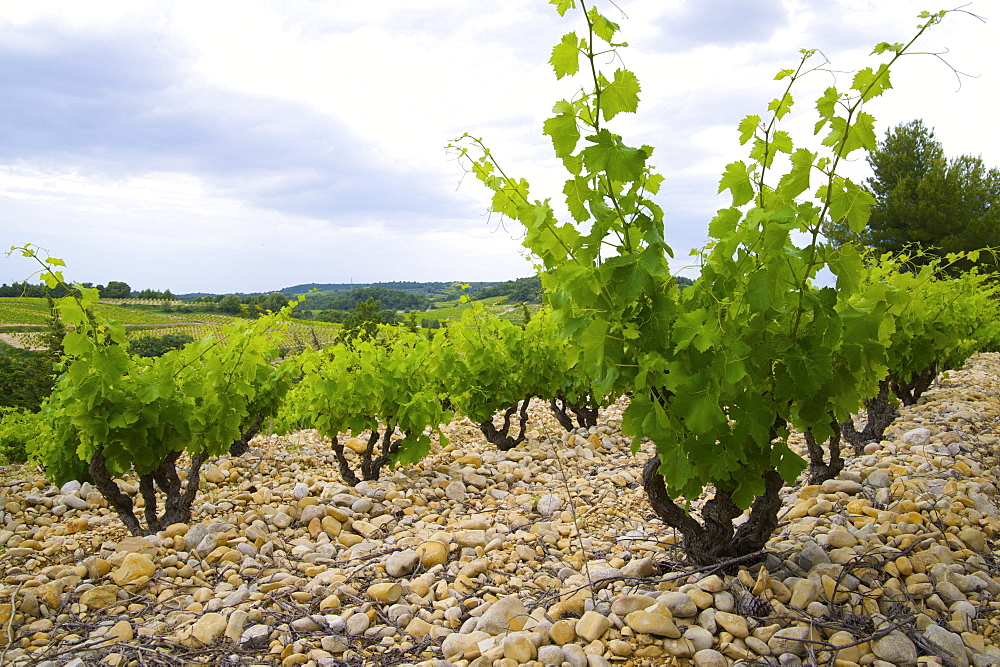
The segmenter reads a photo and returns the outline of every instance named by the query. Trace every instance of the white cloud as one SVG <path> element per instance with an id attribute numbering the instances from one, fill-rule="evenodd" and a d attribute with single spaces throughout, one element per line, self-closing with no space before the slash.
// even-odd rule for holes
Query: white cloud
<path id="1" fill-rule="evenodd" d="M 524 275 L 529 269 L 510 233 L 494 232 L 483 214 L 489 198 L 473 177 L 464 178 L 442 146 L 465 130 L 485 138 L 510 173 L 530 179 L 534 196 L 558 199 L 564 175 L 539 127 L 555 100 L 575 94 L 577 82 L 556 82 L 546 61 L 552 44 L 572 26 L 543 3 L 451 0 L 369 2 L 254 1 L 129 2 L 0 2 L 0 213 L 3 241 L 40 243 L 70 262 L 71 276 L 95 282 L 122 279 L 134 285 L 196 291 L 267 290 L 299 282 L 498 278 Z M 682 267 L 689 247 L 703 244 L 708 221 L 724 200 L 716 195 L 718 176 L 726 162 L 743 157 L 734 126 L 748 113 L 760 113 L 780 89 L 773 72 L 795 64 L 799 47 L 820 47 L 838 69 L 859 67 L 874 41 L 908 39 L 916 22 L 910 0 L 751 3 L 734 0 L 636 0 L 620 3 L 627 17 L 604 5 L 632 46 L 621 55 L 643 84 L 639 116 L 615 120 L 626 141 L 657 146 L 653 161 L 667 178 L 661 198 L 670 238 Z M 980 78 L 963 80 L 960 92 L 949 68 L 931 56 L 901 62 L 894 79 L 897 89 L 873 105 L 879 130 L 920 117 L 934 127 L 948 154 L 981 153 L 988 165 L 1000 163 L 1000 138 L 992 129 L 993 101 L 1000 89 L 989 50 L 998 38 L 997 27 L 961 15 L 950 17 L 926 41 L 929 51 L 951 46 L 948 62 Z M 832 79 L 820 73 L 795 93 L 802 119 L 791 121 L 794 136 L 811 143 L 811 101 Z M 21 279 L 23 267 L 12 260 L 2 260 L 0 282 Z M 850 167 L 863 177 L 861 160 Z"/>

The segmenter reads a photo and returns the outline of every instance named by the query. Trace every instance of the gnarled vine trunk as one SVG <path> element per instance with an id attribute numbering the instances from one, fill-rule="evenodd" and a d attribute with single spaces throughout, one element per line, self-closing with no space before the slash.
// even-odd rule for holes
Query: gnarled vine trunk
<path id="1" fill-rule="evenodd" d="M 562 397 L 556 397 L 551 400 L 549 404 L 551 410 L 559 423 L 566 431 L 571 432 L 577 428 L 588 428 L 597 424 L 599 408 L 588 404 L 580 405 L 574 404 Z M 576 426 L 573 421 L 574 416 L 576 420 Z"/>
<path id="2" fill-rule="evenodd" d="M 732 521 L 744 513 L 733 501 L 731 493 L 716 490 L 714 497 L 706 501 L 701 513 L 701 522 L 692 517 L 670 497 L 662 476 L 658 472 L 660 461 L 658 455 L 653 455 L 643 469 L 643 485 L 653 510 L 668 525 L 680 531 L 683 537 L 682 546 L 688 558 L 699 565 L 709 565 L 754 553 L 762 549 L 778 525 L 778 512 L 781 506 L 780 491 L 784 482 L 776 469 L 770 469 L 764 473 L 765 492 L 754 501 L 748 520 L 736 528 Z"/>
<path id="3" fill-rule="evenodd" d="M 893 392 L 900 400 L 904 406 L 914 405 L 920 397 L 932 384 L 938 373 L 938 362 L 932 362 L 927 368 L 914 374 L 906 381 L 891 372 L 889 378 Z"/>
<path id="4" fill-rule="evenodd" d="M 401 439 L 392 440 L 396 429 L 392 424 L 386 424 L 381 433 L 377 428 L 371 429 L 366 447 L 359 455 L 361 459 L 360 467 L 361 475 L 360 479 L 352 467 L 342 444 L 336 436 L 332 440 L 332 446 L 342 479 L 351 486 L 358 484 L 361 478 L 367 481 L 374 481 L 379 479 L 381 469 L 391 457 L 398 452 Z M 381 440 L 380 454 L 376 455 L 375 446 Z"/>
<path id="5" fill-rule="evenodd" d="M 892 404 L 889 398 L 890 386 L 890 380 L 887 378 L 879 383 L 879 392 L 876 396 L 863 401 L 866 411 L 866 421 L 861 431 L 857 431 L 853 418 L 849 418 L 841 424 L 840 429 L 843 439 L 852 445 L 855 455 L 861 456 L 867 443 L 880 441 L 886 428 L 899 416 L 899 412 Z"/>
<path id="6" fill-rule="evenodd" d="M 249 450 L 249 443 L 258 432 L 264 420 L 264 416 L 260 415 L 243 434 L 240 438 L 233 442 L 229 450 L 230 456 L 238 457 L 246 454 Z"/>
<path id="7" fill-rule="evenodd" d="M 495 445 L 502 451 L 507 451 L 512 449 L 522 442 L 526 436 L 526 424 L 528 420 L 528 407 L 532 396 L 528 396 L 520 401 L 513 402 L 503 413 L 503 423 L 500 429 L 497 429 L 493 422 L 492 418 L 479 424 L 479 428 L 488 442 Z M 517 418 L 519 430 L 517 436 L 510 435 L 510 428 L 512 424 L 512 418 L 517 413 Z"/>
<path id="8" fill-rule="evenodd" d="M 122 491 L 107 469 L 103 448 L 98 448 L 88 467 L 94 485 L 115 511 L 132 535 L 143 536 L 156 533 L 175 523 L 190 523 L 191 509 L 199 487 L 200 469 L 209 456 L 203 452 L 193 455 L 187 472 L 186 487 L 177 473 L 176 463 L 182 452 L 171 452 L 167 454 L 153 473 L 144 474 L 139 476 L 139 490 L 145 502 L 143 513 L 146 525 L 142 525 L 135 513 L 132 499 Z M 157 515 L 157 486 L 165 496 L 163 515 Z"/>
<path id="9" fill-rule="evenodd" d="M 182 481 L 177 470 L 177 462 L 183 452 L 173 451 L 166 454 L 154 471 L 139 476 L 139 492 L 144 500 L 143 515 L 145 526 L 141 522 L 135 512 L 135 506 L 130 496 L 122 492 L 107 468 L 103 448 L 98 448 L 90 462 L 88 470 L 94 485 L 118 515 L 132 535 L 143 536 L 156 533 L 175 523 L 190 523 L 192 507 L 200 486 L 200 469 L 210 456 L 205 452 L 193 454 L 187 470 L 186 480 Z M 230 453 L 246 451 L 247 444 L 258 431 L 264 419 L 259 416 L 254 422 L 230 447 Z M 164 496 L 163 514 L 158 514 L 158 499 L 157 488 Z"/>
<path id="10" fill-rule="evenodd" d="M 809 484 L 820 484 L 826 480 L 836 478 L 844 468 L 845 462 L 841 455 L 840 443 L 841 439 L 840 425 L 835 420 L 831 425 L 834 433 L 827 442 L 829 453 L 829 461 L 824 460 L 823 446 L 817 442 L 812 432 L 807 430 L 804 435 L 809 458 Z"/>

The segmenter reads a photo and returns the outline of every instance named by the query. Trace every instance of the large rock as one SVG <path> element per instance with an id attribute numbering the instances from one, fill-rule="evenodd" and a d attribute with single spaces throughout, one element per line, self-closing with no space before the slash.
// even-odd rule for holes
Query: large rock
<path id="1" fill-rule="evenodd" d="M 812 630 L 807 626 L 795 626 L 778 630 L 767 643 L 767 645 L 773 655 L 790 654 L 801 656 L 805 655 L 807 651 L 807 644 L 802 640 L 816 639 L 811 636 Z"/>
<path id="2" fill-rule="evenodd" d="M 392 577 L 404 577 L 410 574 L 420 562 L 420 556 L 417 551 L 411 549 L 407 549 L 402 551 L 394 552 L 387 557 L 385 563 L 386 573 Z"/>
<path id="3" fill-rule="evenodd" d="M 901 439 L 904 444 L 910 447 L 918 446 L 926 444 L 930 439 L 932 435 L 931 431 L 926 428 L 917 428 L 904 433 Z"/>
<path id="4" fill-rule="evenodd" d="M 669 610 L 673 617 L 686 618 L 697 616 L 699 609 L 689 594 L 677 592 L 669 592 L 661 595 L 657 598 L 657 602 L 665 607 Z"/>
<path id="5" fill-rule="evenodd" d="M 496 600 L 481 616 L 476 623 L 475 630 L 479 632 L 484 632 L 490 635 L 497 635 L 508 632 L 515 632 L 523 629 L 528 619 L 528 611 L 517 595 L 512 595 Z"/>
<path id="6" fill-rule="evenodd" d="M 916 648 L 912 641 L 902 632 L 896 630 L 883 637 L 874 641 L 871 645 L 873 653 L 880 659 L 898 665 L 915 663 L 918 656 Z"/>
<path id="7" fill-rule="evenodd" d="M 550 516 L 561 510 L 564 504 L 562 498 L 554 494 L 548 494 L 541 497 L 538 501 L 536 507 L 537 511 L 543 516 Z"/>
<path id="8" fill-rule="evenodd" d="M 80 603 L 84 605 L 91 610 L 98 610 L 116 604 L 117 600 L 118 587 L 113 585 L 104 585 L 95 587 L 84 592 L 80 597 Z"/>
<path id="9" fill-rule="evenodd" d="M 535 658 L 537 651 L 536 647 L 526 633 L 518 632 L 507 636 L 503 640 L 502 645 L 504 657 L 510 659 L 514 660 L 519 664 L 524 664 L 530 662 Z"/>
<path id="10" fill-rule="evenodd" d="M 589 642 L 599 639 L 611 627 L 611 622 L 606 616 L 595 611 L 591 610 L 585 612 L 576 625 L 576 632 L 580 637 Z"/>
<path id="11" fill-rule="evenodd" d="M 147 582 L 155 573 L 156 567 L 151 557 L 143 553 L 128 553 L 122 563 L 111 575 L 112 580 L 120 586 L 136 583 L 144 577 Z"/>
<path id="12" fill-rule="evenodd" d="M 212 644 L 225 633 L 228 622 L 227 618 L 221 613 L 211 612 L 200 617 L 195 623 L 191 631 L 191 637 L 205 647 Z"/>
<path id="13" fill-rule="evenodd" d="M 745 638 L 750 635 L 747 621 L 744 617 L 734 614 L 725 612 L 717 611 L 715 615 L 715 621 L 736 638 Z"/>
<path id="14" fill-rule="evenodd" d="M 655 604 L 656 600 L 649 596 L 635 593 L 618 596 L 612 603 L 612 611 L 620 617 L 624 617 L 633 612 L 649 608 Z"/>
<path id="15" fill-rule="evenodd" d="M 695 653 L 693 657 L 693 664 L 697 667 L 728 667 L 729 661 L 723 654 L 715 650 L 709 649 L 704 649 Z"/>
<path id="16" fill-rule="evenodd" d="M 257 624 L 247 629 L 240 635 L 239 644 L 241 648 L 248 649 L 254 649 L 263 647 L 267 644 L 271 630 L 269 626 L 262 624 Z"/>
<path id="17" fill-rule="evenodd" d="M 445 637 L 441 645 L 442 654 L 445 660 L 453 661 L 460 659 L 474 659 L 480 656 L 481 652 L 479 648 L 479 643 L 492 637 L 487 632 L 475 631 L 470 633 L 454 633 Z"/>
<path id="18" fill-rule="evenodd" d="M 660 636 L 674 639 L 679 638 L 681 634 L 669 614 L 658 613 L 655 607 L 650 610 L 645 609 L 632 612 L 625 616 L 625 622 L 635 632 Z"/>
<path id="19" fill-rule="evenodd" d="M 924 631 L 924 637 L 941 650 L 939 653 L 950 662 L 960 667 L 968 667 L 970 663 L 966 654 L 965 647 L 962 637 L 936 624 L 931 624 Z"/>

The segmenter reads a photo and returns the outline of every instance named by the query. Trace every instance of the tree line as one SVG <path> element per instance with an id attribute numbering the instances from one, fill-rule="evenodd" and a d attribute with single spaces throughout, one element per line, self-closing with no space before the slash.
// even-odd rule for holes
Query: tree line
<path id="1" fill-rule="evenodd" d="M 154 300 L 171 300 L 175 298 L 169 289 L 164 291 L 149 289 L 135 291 L 126 283 L 122 281 L 109 281 L 107 285 L 95 285 L 89 282 L 83 282 L 80 286 L 98 289 L 99 297 L 103 299 L 126 299 L 130 298 Z M 13 283 L 9 285 L 5 283 L 0 286 L 0 297 L 17 297 L 44 298 L 49 295 L 56 299 L 67 295 L 67 287 L 63 285 L 57 285 L 51 289 L 43 284 L 31 284 L 24 281 Z"/>

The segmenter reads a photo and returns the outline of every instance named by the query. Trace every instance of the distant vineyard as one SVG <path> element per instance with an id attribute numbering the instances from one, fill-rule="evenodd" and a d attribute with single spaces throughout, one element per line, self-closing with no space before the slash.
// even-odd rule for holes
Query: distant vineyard
<path id="1" fill-rule="evenodd" d="M 14 297 L 12 298 L 0 298 L 0 327 L 7 326 L 45 325 L 49 317 L 49 311 L 46 299 L 25 297 Z"/>
<path id="2" fill-rule="evenodd" d="M 160 336 L 171 333 L 186 334 L 196 339 L 221 334 L 223 327 L 238 318 L 219 313 L 202 313 L 190 314 L 153 312 L 128 308 L 124 304 L 133 302 L 137 304 L 142 300 L 104 300 L 96 305 L 95 310 L 101 315 L 124 325 L 130 338 L 152 335 Z M 41 346 L 41 331 L 48 322 L 50 316 L 46 300 L 41 298 L 16 297 L 12 298 L 0 298 L 0 331 L 8 334 L 9 340 L 22 347 L 32 348 Z M 321 322 L 292 322 L 280 323 L 275 333 L 279 344 L 285 346 L 306 346 L 318 343 L 322 345 L 333 341 L 340 326 L 331 323 Z"/>
<path id="3" fill-rule="evenodd" d="M 125 306 L 137 305 L 150 306 L 159 306 L 170 305 L 171 307 L 183 305 L 184 302 L 177 300 L 172 300 L 168 303 L 166 299 L 123 299 L 103 298 L 98 302 L 102 304 Z"/>
<path id="4" fill-rule="evenodd" d="M 340 327 L 334 324 L 322 322 L 313 323 L 281 322 L 272 332 L 273 340 L 281 346 L 292 347 L 308 347 L 316 344 L 325 345 L 333 342 Z M 154 329 L 130 329 L 126 335 L 129 340 L 148 335 L 186 334 L 197 340 L 209 336 L 221 337 L 226 321 L 214 321 L 182 324 L 158 327 Z M 224 316 L 214 316 L 222 320 L 233 320 Z"/>

